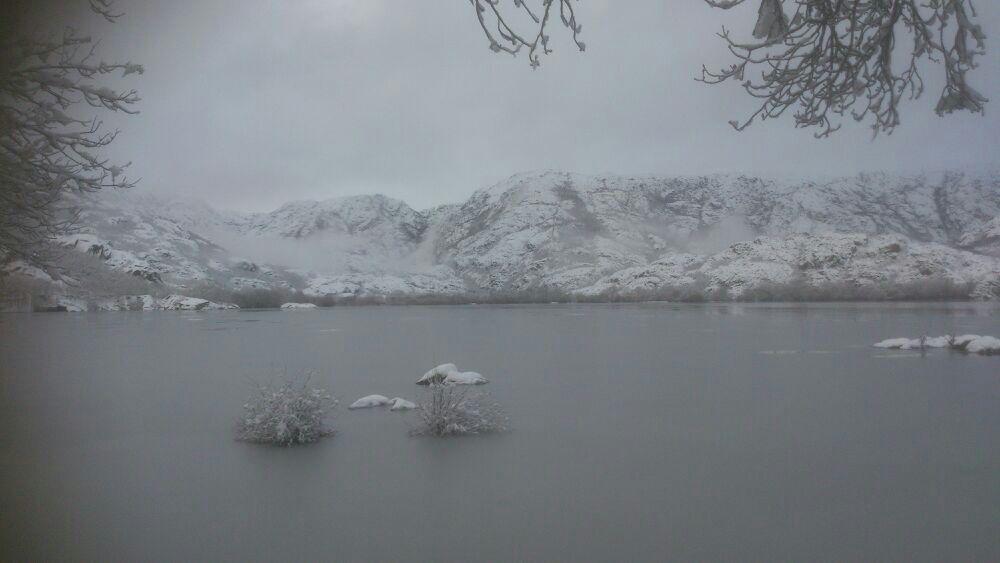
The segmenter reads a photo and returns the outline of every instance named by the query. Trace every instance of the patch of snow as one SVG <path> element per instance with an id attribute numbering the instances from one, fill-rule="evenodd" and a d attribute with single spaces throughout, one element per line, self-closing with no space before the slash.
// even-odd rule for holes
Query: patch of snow
<path id="1" fill-rule="evenodd" d="M 223 304 L 217 303 L 203 299 L 174 294 L 162 299 L 159 304 L 160 308 L 168 310 L 180 310 L 195 311 L 208 310 L 237 309 L 238 306 L 231 304 Z"/>
<path id="2" fill-rule="evenodd" d="M 991 354 L 1000 354 L 1000 339 L 990 336 L 981 336 L 969 342 L 965 347 L 966 352 L 988 355 Z"/>
<path id="3" fill-rule="evenodd" d="M 412 410 L 417 408 L 416 404 L 412 402 L 399 397 L 397 397 L 392 399 L 390 409 L 391 411 L 395 411 Z"/>
<path id="4" fill-rule="evenodd" d="M 952 345 L 952 336 L 946 335 L 938 337 L 927 337 L 912 339 L 903 337 L 884 340 L 875 344 L 874 347 L 891 349 L 912 350 L 916 350 L 930 348 L 946 348 Z"/>
<path id="5" fill-rule="evenodd" d="M 233 277 L 228 282 L 231 287 L 238 291 L 261 289 L 267 290 L 273 288 L 273 284 L 268 281 L 255 278 L 239 277 Z"/>
<path id="6" fill-rule="evenodd" d="M 466 291 L 466 285 L 448 269 L 439 267 L 426 272 L 414 273 L 399 273 L 391 274 L 376 272 L 343 274 L 337 275 L 316 275 L 308 279 L 304 294 L 311 296 L 335 295 L 342 299 L 364 296 L 407 295 L 440 295 L 457 294 Z"/>
<path id="7" fill-rule="evenodd" d="M 948 335 L 930 338 L 926 337 L 916 339 L 904 338 L 895 338 L 884 340 L 874 344 L 875 347 L 882 348 L 906 350 L 917 350 L 929 348 L 950 348 L 971 353 L 986 354 L 1000 354 L 1000 339 L 990 336 L 983 336 L 972 334 L 967 334 L 954 337 Z"/>
<path id="8" fill-rule="evenodd" d="M 972 341 L 980 338 L 980 335 L 970 334 L 963 335 L 957 336 L 953 338 L 953 345 L 960 348 L 964 348 Z"/>
<path id="9" fill-rule="evenodd" d="M 948 348 L 951 344 L 952 338 L 950 335 L 940 336 L 941 337 L 926 338 L 924 341 L 924 346 L 930 348 Z"/>
<path id="10" fill-rule="evenodd" d="M 448 374 L 444 379 L 444 384 L 459 385 L 479 385 L 488 383 L 487 379 L 479 373 L 470 371 L 462 372 L 455 371 Z"/>
<path id="11" fill-rule="evenodd" d="M 385 406 L 391 403 L 390 399 L 382 395 L 373 394 L 375 395 L 370 395 L 360 398 L 347 407 L 352 410 L 354 409 L 369 408 Z"/>
<path id="12" fill-rule="evenodd" d="M 447 363 L 435 367 L 428 371 L 420 378 L 415 382 L 419 385 L 429 385 L 432 383 L 440 383 L 451 373 L 458 372 L 458 369 L 456 365 L 452 363 Z"/>
<path id="13" fill-rule="evenodd" d="M 417 385 L 428 385 L 438 383 L 443 383 L 449 385 L 479 385 L 488 383 L 488 380 L 479 373 L 470 371 L 461 372 L 454 363 L 448 363 L 434 367 L 417 380 Z"/>
<path id="14" fill-rule="evenodd" d="M 874 344 L 874 347 L 889 349 L 903 349 L 901 350 L 917 349 L 921 348 L 920 341 L 919 339 L 913 339 L 903 337 L 897 338 L 887 339 Z"/>
<path id="15" fill-rule="evenodd" d="M 300 310 L 315 309 L 318 307 L 312 303 L 297 303 L 291 302 L 282 304 L 280 308 L 284 310 Z"/>

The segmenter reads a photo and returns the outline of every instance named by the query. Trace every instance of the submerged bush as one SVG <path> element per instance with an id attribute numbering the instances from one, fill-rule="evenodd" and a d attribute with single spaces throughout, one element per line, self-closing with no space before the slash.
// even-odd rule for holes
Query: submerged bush
<path id="1" fill-rule="evenodd" d="M 237 425 L 237 439 L 248 442 L 288 446 L 314 442 L 325 436 L 333 434 L 333 430 L 326 424 L 326 419 L 336 407 L 337 400 L 325 390 L 310 386 L 310 373 L 297 382 L 283 378 L 279 381 L 258 385 L 254 393 L 243 406 L 244 412 Z"/>
<path id="2" fill-rule="evenodd" d="M 419 426 L 412 431 L 412 435 L 450 436 L 480 434 L 505 431 L 508 426 L 508 419 L 503 408 L 486 393 L 463 386 L 443 384 L 433 384 L 429 386 L 425 400 L 420 402 L 418 410 Z"/>

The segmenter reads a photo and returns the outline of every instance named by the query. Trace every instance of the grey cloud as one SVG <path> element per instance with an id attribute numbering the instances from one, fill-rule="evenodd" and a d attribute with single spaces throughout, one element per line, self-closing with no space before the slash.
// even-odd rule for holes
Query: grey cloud
<path id="1" fill-rule="evenodd" d="M 577 53 L 565 33 L 552 33 L 557 51 L 533 72 L 525 60 L 490 53 L 466 2 L 404 2 L 384 0 L 340 0 L 289 2 L 254 0 L 171 1 L 119 0 L 126 15 L 119 23 L 87 22 L 104 40 L 102 52 L 106 58 L 129 57 L 146 65 L 147 73 L 135 81 L 143 98 L 140 117 L 107 121 L 123 131 L 114 155 L 132 162 L 145 190 L 198 195 L 217 206 L 265 210 L 288 200 L 377 192 L 404 199 L 418 208 L 463 199 L 472 191 L 521 170 L 553 168 L 584 172 L 688 174 L 726 171 L 799 176 L 848 174 L 863 170 L 909 171 L 991 165 L 998 148 L 998 115 L 937 117 L 932 111 L 940 80 L 931 70 L 926 96 L 906 106 L 903 125 L 894 135 L 872 142 L 865 126 L 850 124 L 831 140 L 819 141 L 787 120 L 759 123 L 742 133 L 733 132 L 726 121 L 746 115 L 753 105 L 733 84 L 709 87 L 693 80 L 703 63 L 717 67 L 730 61 L 715 33 L 723 23 L 749 35 L 753 11 L 713 12 L 700 1 L 637 0 L 628 4 L 592 1 L 579 3 L 588 52 Z M 988 96 L 997 91 L 1000 46 L 991 45 L 973 81 Z M 990 33 L 1000 29 L 1000 8 L 980 2 L 981 21 Z"/>

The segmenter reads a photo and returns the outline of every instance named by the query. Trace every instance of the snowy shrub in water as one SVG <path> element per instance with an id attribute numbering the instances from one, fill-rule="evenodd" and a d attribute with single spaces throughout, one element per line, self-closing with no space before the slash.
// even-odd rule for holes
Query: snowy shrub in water
<path id="1" fill-rule="evenodd" d="M 255 392 L 244 405 L 244 413 L 238 422 L 237 439 L 249 442 L 288 446 L 314 442 L 325 436 L 333 434 L 333 430 L 327 426 L 325 420 L 337 405 L 336 399 L 327 391 L 309 386 L 311 374 L 307 374 L 300 382 L 285 379 L 267 384 L 259 384 Z"/>
<path id="2" fill-rule="evenodd" d="M 455 364 L 451 363 L 447 363 L 435 367 L 424 374 L 421 378 L 415 382 L 419 385 L 443 384 L 458 385 L 481 385 L 489 382 L 485 377 L 478 373 L 470 371 L 464 372 L 459 371 Z"/>
<path id="3" fill-rule="evenodd" d="M 425 400 L 420 403 L 418 408 L 419 426 L 412 431 L 412 435 L 450 436 L 480 434 L 506 431 L 508 424 L 508 419 L 502 407 L 485 393 L 466 386 L 458 386 L 438 383 L 429 385 Z"/>

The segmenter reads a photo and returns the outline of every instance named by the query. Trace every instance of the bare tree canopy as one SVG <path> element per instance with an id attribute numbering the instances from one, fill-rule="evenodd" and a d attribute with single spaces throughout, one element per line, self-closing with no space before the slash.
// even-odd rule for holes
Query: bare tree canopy
<path id="1" fill-rule="evenodd" d="M 700 80 L 712 85 L 735 79 L 753 99 L 761 100 L 758 108 L 743 120 L 729 122 L 739 131 L 756 121 L 792 114 L 796 127 L 815 128 L 817 137 L 826 137 L 840 128 L 845 114 L 860 122 L 869 122 L 874 134 L 892 132 L 900 123 L 900 102 L 919 97 L 925 89 L 919 62 L 925 60 L 943 70 L 945 83 L 935 109 L 939 116 L 961 110 L 982 114 L 987 99 L 968 84 L 967 73 L 976 67 L 976 57 L 985 52 L 985 33 L 974 21 L 977 15 L 971 0 L 760 0 L 752 40 L 738 41 L 725 26 L 719 34 L 737 62 L 716 72 L 703 67 Z M 539 67 L 541 55 L 550 53 L 548 30 L 552 13 L 558 11 L 562 24 L 572 31 L 574 43 L 583 51 L 573 0 L 539 0 L 540 6 L 532 10 L 529 0 L 512 0 L 509 9 L 503 0 L 470 0 L 493 51 L 515 54 L 526 48 L 531 67 Z M 526 12 L 534 26 L 530 32 L 517 31 L 511 22 L 518 12 Z M 703 0 L 711 7 L 730 10 L 748 0 Z"/>
<path id="2" fill-rule="evenodd" d="M 577 22 L 572 0 L 542 0 L 540 7 L 533 10 L 528 0 L 512 0 L 514 9 L 520 11 L 534 23 L 535 29 L 522 35 L 507 21 L 511 18 L 502 11 L 502 0 L 470 0 L 475 9 L 479 23 L 489 42 L 490 49 L 495 52 L 504 52 L 515 55 L 523 48 L 527 49 L 529 62 L 533 68 L 540 66 L 540 55 L 551 53 L 547 30 L 554 17 L 558 17 L 564 27 L 570 30 L 576 45 L 580 51 L 585 51 L 585 44 L 578 39 L 583 27 Z"/>
<path id="3" fill-rule="evenodd" d="M 12 35 L 0 38 L 0 261 L 23 259 L 33 263 L 44 263 L 43 250 L 48 242 L 71 227 L 75 216 L 60 205 L 66 192 L 91 192 L 105 188 L 128 188 L 136 183 L 123 174 L 127 164 L 117 166 L 99 153 L 116 139 L 117 131 L 104 131 L 99 117 L 70 111 L 75 108 L 86 107 L 115 112 L 138 113 L 134 106 L 140 100 L 135 90 L 120 91 L 99 83 L 100 78 L 119 73 L 123 76 L 143 72 L 143 66 L 129 62 L 106 62 L 96 59 L 96 42 L 68 27 L 61 35 L 50 37 Z M 120 14 L 115 11 L 110 0 L 89 0 L 92 11 L 113 22 Z"/>

